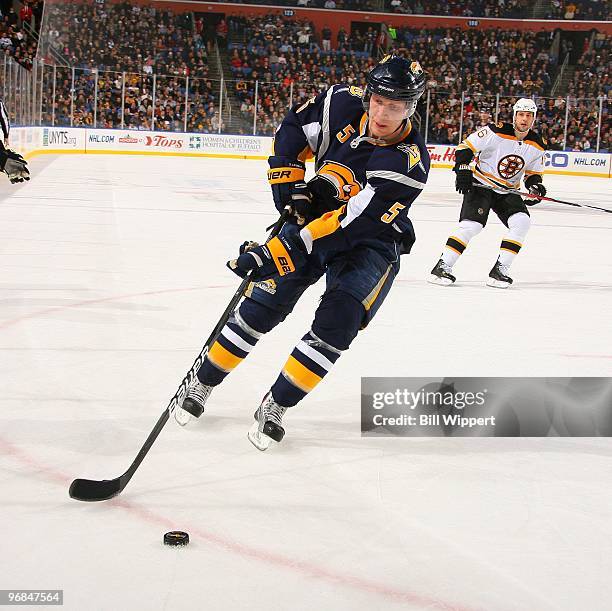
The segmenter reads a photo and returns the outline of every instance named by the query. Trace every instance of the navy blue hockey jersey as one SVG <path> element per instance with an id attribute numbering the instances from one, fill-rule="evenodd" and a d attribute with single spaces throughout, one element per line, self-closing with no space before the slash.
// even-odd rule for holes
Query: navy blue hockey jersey
<path id="1" fill-rule="evenodd" d="M 367 116 L 362 105 L 363 92 L 360 88 L 339 84 L 298 106 L 293 107 L 278 129 L 274 140 L 274 155 L 301 161 L 314 157 L 317 180 L 325 180 L 330 187 L 337 204 L 336 208 L 311 222 L 301 230 L 300 234 L 309 253 L 338 252 L 348 250 L 360 244 L 368 244 L 375 248 L 379 243 L 399 242 L 414 230 L 408 216 L 409 207 L 425 186 L 430 168 L 430 157 L 421 136 L 408 119 L 403 130 L 392 140 L 384 142 L 367 136 Z"/>

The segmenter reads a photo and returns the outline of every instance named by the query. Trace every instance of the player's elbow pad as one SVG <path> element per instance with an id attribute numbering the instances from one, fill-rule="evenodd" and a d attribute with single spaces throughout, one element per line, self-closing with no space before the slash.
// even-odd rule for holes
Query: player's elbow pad
<path id="1" fill-rule="evenodd" d="M 268 174 L 268 180 L 271 185 L 295 182 L 304 180 L 305 174 L 305 165 L 298 161 L 282 156 L 272 156 L 267 159 L 270 167 Z"/>

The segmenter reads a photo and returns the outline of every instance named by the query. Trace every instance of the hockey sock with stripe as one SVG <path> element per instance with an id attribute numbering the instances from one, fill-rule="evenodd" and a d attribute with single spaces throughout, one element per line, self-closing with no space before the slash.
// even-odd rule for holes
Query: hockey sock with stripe
<path id="1" fill-rule="evenodd" d="M 524 213 L 517 213 L 508 218 L 508 225 L 509 231 L 502 240 L 500 247 L 499 262 L 509 268 L 516 256 L 520 251 L 523 245 L 524 240 L 530 228 L 530 217 Z"/>
<path id="2" fill-rule="evenodd" d="M 244 360 L 260 338 L 262 334 L 245 323 L 239 312 L 235 312 L 222 330 L 217 339 L 212 345 L 202 366 L 196 375 L 202 384 L 214 386 L 220 384 L 227 375 L 239 364 Z"/>
<path id="3" fill-rule="evenodd" d="M 460 255 L 464 252 L 470 240 L 475 236 L 483 229 L 483 225 L 477 222 L 468 220 L 463 220 L 447 241 L 441 258 L 445 264 L 451 267 L 455 264 Z"/>
<path id="4" fill-rule="evenodd" d="M 319 339 L 311 329 L 295 347 L 271 389 L 272 395 L 277 403 L 285 407 L 292 407 L 300 401 L 320 382 L 340 356 L 341 351 Z"/>

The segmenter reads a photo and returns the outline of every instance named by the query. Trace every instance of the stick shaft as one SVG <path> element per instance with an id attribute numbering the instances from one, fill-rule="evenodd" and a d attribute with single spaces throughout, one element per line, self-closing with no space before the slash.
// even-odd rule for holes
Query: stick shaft
<path id="1" fill-rule="evenodd" d="M 252 272 L 249 272 L 241 282 L 194 363 L 181 382 L 177 390 L 171 399 L 167 407 L 163 412 L 130 466 L 122 475 L 112 480 L 98 480 L 76 479 L 71 484 L 69 493 L 72 498 L 85 501 L 93 501 L 106 500 L 120 494 L 132 477 L 168 421 L 172 413 L 181 402 L 190 383 L 201 366 L 208 351 L 229 319 L 250 283 Z M 269 235 L 268 240 L 278 234 L 289 215 L 289 210 L 285 209 L 273 227 Z"/>
<path id="2" fill-rule="evenodd" d="M 535 196 L 529 193 L 523 192 L 517 189 L 505 188 L 503 189 L 509 193 L 513 193 L 523 197 L 527 197 L 536 198 L 542 201 L 547 201 L 578 207 L 589 208 L 610 213 L 612 213 L 612 210 L 606 208 L 585 204 L 576 203 L 545 196 Z M 502 189 L 502 187 L 493 187 L 479 183 L 474 183 L 474 186 L 484 189 L 494 191 L 497 189 Z"/>

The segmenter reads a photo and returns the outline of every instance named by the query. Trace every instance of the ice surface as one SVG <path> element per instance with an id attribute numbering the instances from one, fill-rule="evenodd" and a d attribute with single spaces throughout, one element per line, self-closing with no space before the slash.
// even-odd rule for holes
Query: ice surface
<path id="1" fill-rule="evenodd" d="M 433 170 L 428 187 L 411 211 L 419 239 L 379 314 L 318 388 L 285 418 L 287 435 L 281 446 L 260 454 L 245 439 L 253 412 L 297 340 L 308 330 L 323 285 L 313 286 L 283 325 L 262 340 L 247 361 L 213 394 L 204 418 L 186 431 L 170 422 L 125 492 L 115 501 L 89 505 L 68 499 L 68 483 L 75 477 L 110 478 L 124 472 L 206 339 L 238 283 L 224 265 L 244 239 L 262 239 L 275 217 L 262 161 L 93 155 L 34 159 L 32 182 L 15 188 L 3 180 L 0 187 L 0 525 L 1 531 L 0 588 L 64 588 L 66 609 L 365 610 L 379 609 L 538 610 L 610 609 L 612 560 L 612 443 L 606 439 L 361 439 L 359 430 L 360 376 L 609 376 L 612 368 L 612 314 L 611 214 L 550 204 L 532 207 L 533 227 L 512 269 L 516 284 L 506 292 L 484 286 L 497 253 L 503 227 L 494 217 L 457 264 L 458 285 L 444 289 L 425 281 L 458 217 L 459 203 L 449 170 Z M 545 181 L 552 196 L 612 208 L 608 180 L 547 176 Z M 184 550 L 163 547 L 163 532 L 173 529 L 188 530 L 193 543 Z"/>

